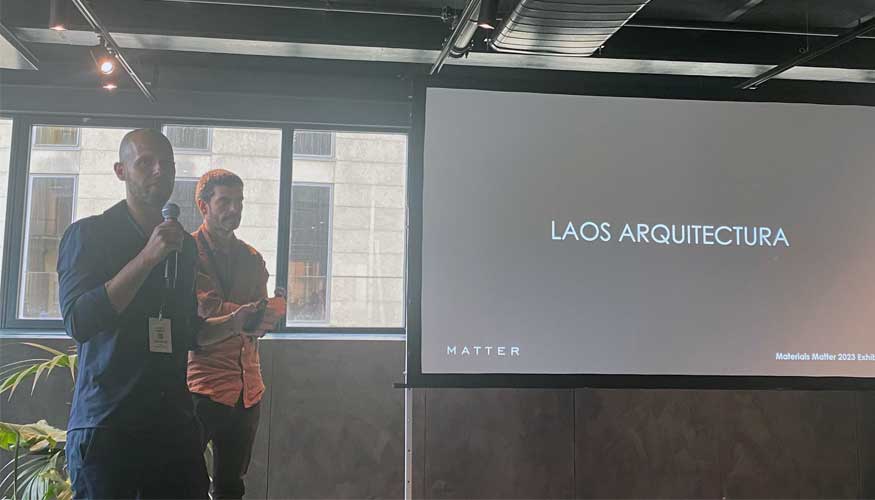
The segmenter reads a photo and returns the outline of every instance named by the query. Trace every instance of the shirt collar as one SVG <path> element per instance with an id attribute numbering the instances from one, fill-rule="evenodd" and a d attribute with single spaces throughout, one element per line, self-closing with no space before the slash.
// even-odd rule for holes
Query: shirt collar
<path id="1" fill-rule="evenodd" d="M 202 223 L 199 230 L 204 236 L 207 243 L 215 253 L 225 255 L 230 254 L 232 249 L 236 246 L 237 241 L 236 236 L 232 233 L 226 246 L 217 245 L 207 228 L 205 223 Z"/>
<path id="2" fill-rule="evenodd" d="M 122 200 L 105 211 L 105 215 L 107 215 L 114 219 L 118 225 L 119 229 L 129 229 L 134 231 L 143 241 L 147 241 L 148 237 L 133 217 L 125 200 Z"/>

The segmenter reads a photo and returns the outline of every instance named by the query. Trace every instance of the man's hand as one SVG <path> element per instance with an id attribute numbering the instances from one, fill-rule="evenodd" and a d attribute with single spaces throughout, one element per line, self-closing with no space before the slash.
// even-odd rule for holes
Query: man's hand
<path id="1" fill-rule="evenodd" d="M 277 322 L 285 314 L 286 308 L 286 299 L 283 297 L 274 297 L 268 300 L 268 301 L 261 324 L 254 331 L 243 331 L 243 334 L 250 336 L 259 337 L 263 336 L 268 331 L 274 329 Z"/>
<path id="2" fill-rule="evenodd" d="M 257 303 L 249 303 L 241 306 L 232 313 L 232 327 L 233 331 L 238 332 L 244 331 L 244 325 L 248 322 L 252 315 L 257 312 Z"/>
<path id="3" fill-rule="evenodd" d="M 164 222 L 154 229 L 146 245 L 136 258 L 129 262 L 113 277 L 104 285 L 111 305 L 116 313 L 122 314 L 133 300 L 152 270 L 172 252 L 181 250 L 184 239 L 184 230 L 178 222 Z"/>
<path id="4" fill-rule="evenodd" d="M 171 253 L 175 251 L 181 251 L 184 239 L 184 229 L 177 221 L 165 221 L 156 227 L 150 237 L 146 245 L 143 249 L 140 254 L 146 263 L 151 267 L 158 265 L 163 260 Z"/>

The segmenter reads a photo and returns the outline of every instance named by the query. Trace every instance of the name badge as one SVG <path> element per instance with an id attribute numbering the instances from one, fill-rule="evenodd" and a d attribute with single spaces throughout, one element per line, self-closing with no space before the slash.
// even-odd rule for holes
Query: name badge
<path id="1" fill-rule="evenodd" d="M 149 343 L 151 352 L 166 353 L 172 353 L 172 343 L 171 320 L 167 318 L 159 318 L 149 317 Z"/>

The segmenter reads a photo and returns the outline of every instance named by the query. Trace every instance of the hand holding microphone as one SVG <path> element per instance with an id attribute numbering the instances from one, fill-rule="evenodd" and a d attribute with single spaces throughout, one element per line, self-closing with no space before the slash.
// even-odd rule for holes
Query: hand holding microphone
<path id="1" fill-rule="evenodd" d="M 175 207 L 176 218 L 178 217 L 179 209 L 175 204 L 168 204 L 161 213 L 165 216 L 165 222 L 157 226 L 152 233 L 146 245 L 141 254 L 149 266 L 153 267 L 159 264 L 169 256 L 168 263 L 172 260 L 175 264 L 177 260 L 170 255 L 176 253 L 182 250 L 182 244 L 184 240 L 184 230 L 173 215 L 173 207 Z M 169 275 L 171 270 L 170 265 L 164 265 Z"/>
<path id="2" fill-rule="evenodd" d="M 168 289 L 175 289 L 177 276 L 179 252 L 182 245 L 182 238 L 180 234 L 177 247 L 171 251 L 165 263 L 164 277 L 165 281 L 165 287 Z M 162 215 L 164 219 L 163 225 L 167 224 L 182 229 L 178 223 L 178 219 L 180 212 L 179 206 L 174 203 L 167 203 L 162 210 Z"/>

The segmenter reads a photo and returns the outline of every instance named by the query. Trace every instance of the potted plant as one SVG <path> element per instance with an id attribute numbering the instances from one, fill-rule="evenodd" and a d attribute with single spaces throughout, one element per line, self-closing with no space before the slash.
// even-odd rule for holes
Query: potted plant
<path id="1" fill-rule="evenodd" d="M 72 500 L 72 490 L 66 468 L 64 446 L 66 439 L 66 431 L 52 427 L 44 419 L 32 424 L 20 424 L 0 422 L 0 448 L 12 453 L 13 457 L 0 470 L 0 494 L 4 498 L 36 500 Z M 35 392 L 37 384 L 43 377 L 48 377 L 55 368 L 66 368 L 75 382 L 77 357 L 75 348 L 65 353 L 37 343 L 22 343 L 42 351 L 41 357 L 12 362 L 0 368 L 0 395 L 8 392 L 10 399 L 20 386 L 31 379 L 31 395 Z"/>

